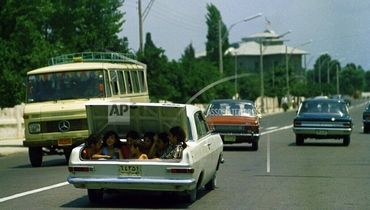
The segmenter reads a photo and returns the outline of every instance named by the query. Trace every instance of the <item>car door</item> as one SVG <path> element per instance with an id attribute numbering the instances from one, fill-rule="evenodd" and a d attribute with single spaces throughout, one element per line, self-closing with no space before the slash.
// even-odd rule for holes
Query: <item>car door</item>
<path id="1" fill-rule="evenodd" d="M 200 112 L 196 112 L 194 117 L 198 138 L 199 146 L 201 146 L 201 149 L 204 155 L 202 159 L 202 165 L 204 169 L 205 174 L 203 174 L 207 177 L 212 177 L 213 174 L 217 166 L 219 155 L 220 141 L 217 141 L 218 134 L 211 134 L 211 132 L 209 132 L 207 124 L 203 114 L 199 111 Z"/>

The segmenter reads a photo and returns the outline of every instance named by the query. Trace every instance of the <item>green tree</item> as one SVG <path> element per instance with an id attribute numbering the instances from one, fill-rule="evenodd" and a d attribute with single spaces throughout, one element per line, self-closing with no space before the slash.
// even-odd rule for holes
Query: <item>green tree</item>
<path id="1" fill-rule="evenodd" d="M 369 70 L 365 72 L 365 86 L 364 91 L 369 92 L 370 90 L 370 71 Z"/>
<path id="2" fill-rule="evenodd" d="M 127 52 L 127 40 L 118 38 L 117 33 L 121 31 L 124 15 L 120 10 L 124 0 L 94 0 L 64 1 L 42 0 L 38 1 L 26 0 L 22 1 L 12 0 L 1 0 L 0 5 L 0 78 L 4 79 L 0 85 L 0 89 L 8 91 L 0 91 L 0 107 L 13 106 L 24 100 L 25 90 L 23 83 L 27 71 L 46 65 L 48 58 L 59 54 L 83 51 L 103 51 L 110 50 L 123 52 Z M 14 88 L 14 90 L 9 90 L 9 87 Z M 13 91 L 17 94 L 10 94 Z"/>
<path id="3" fill-rule="evenodd" d="M 222 18 L 220 13 L 216 6 L 212 4 L 207 4 L 207 10 L 208 12 L 206 16 L 206 21 L 208 28 L 207 34 L 206 49 L 206 54 L 208 59 L 213 62 L 218 63 L 219 59 L 219 40 L 221 39 L 222 46 L 222 52 L 228 48 L 229 44 L 228 42 L 227 29 L 225 25 L 222 21 Z M 221 26 L 221 37 L 219 35 L 219 30 Z"/>
<path id="4" fill-rule="evenodd" d="M 189 100 L 192 96 L 196 94 L 201 90 L 212 83 L 217 81 L 220 77 L 219 73 L 218 68 L 214 66 L 211 62 L 206 59 L 196 59 L 193 47 L 191 43 L 185 50 L 180 60 L 180 75 L 179 79 L 183 80 L 182 85 L 178 91 L 183 93 L 182 95 L 182 99 L 178 100 L 181 102 L 185 102 Z M 206 91 L 193 101 L 193 103 L 207 103 L 211 100 L 218 97 L 218 91 L 221 85 L 220 85 Z"/>
<path id="5" fill-rule="evenodd" d="M 145 54 L 140 54 L 138 59 L 147 65 L 148 78 L 148 82 L 150 98 L 152 101 L 165 100 L 170 100 L 173 95 L 176 95 L 176 91 L 173 84 L 177 82 L 176 74 L 176 70 L 171 68 L 168 63 L 168 58 L 164 54 L 165 51 L 161 48 L 156 47 L 153 41 L 152 42 L 151 34 L 147 32 L 144 46 L 144 50 Z"/>
<path id="6" fill-rule="evenodd" d="M 123 14 L 120 9 L 123 3 L 123 0 L 81 0 L 77 1 L 53 1 L 53 8 L 57 8 L 50 20 L 51 42 L 62 48 L 61 51 L 73 52 L 80 51 L 122 51 L 122 39 L 119 39 L 117 35 L 122 29 L 124 12 Z"/>
<path id="7" fill-rule="evenodd" d="M 364 88 L 365 86 L 364 71 L 361 66 L 356 66 L 355 64 L 351 63 L 345 66 L 341 72 L 340 77 L 340 93 L 352 96 L 356 98 L 360 96 L 360 94 Z"/>

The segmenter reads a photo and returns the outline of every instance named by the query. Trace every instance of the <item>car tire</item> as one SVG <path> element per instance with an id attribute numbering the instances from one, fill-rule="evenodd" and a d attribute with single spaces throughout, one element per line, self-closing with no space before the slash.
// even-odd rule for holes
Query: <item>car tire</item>
<path id="1" fill-rule="evenodd" d="M 88 191 L 88 197 L 90 202 L 93 203 L 98 203 L 102 201 L 103 199 L 103 190 L 101 189 L 90 189 L 86 190 Z"/>
<path id="2" fill-rule="evenodd" d="M 216 188 L 217 182 L 217 170 L 214 174 L 212 179 L 205 185 L 205 189 L 211 191 L 209 190 L 214 190 Z"/>
<path id="3" fill-rule="evenodd" d="M 257 151 L 258 149 L 258 141 L 254 141 L 253 143 L 252 141 L 252 149 L 253 151 Z"/>
<path id="4" fill-rule="evenodd" d="M 304 137 L 301 135 L 296 135 L 296 145 L 303 145 L 304 143 Z"/>
<path id="5" fill-rule="evenodd" d="M 348 146 L 350 143 L 350 136 L 349 135 L 344 137 L 343 138 L 343 144 L 344 146 Z"/>
<path id="6" fill-rule="evenodd" d="M 365 133 L 369 133 L 370 129 L 370 125 L 364 124 L 363 127 L 363 132 Z"/>
<path id="7" fill-rule="evenodd" d="M 40 167 L 42 164 L 42 160 L 43 156 L 42 147 L 29 147 L 28 151 L 29 153 L 29 159 L 32 166 L 33 167 Z"/>
<path id="8" fill-rule="evenodd" d="M 189 203 L 194 203 L 197 199 L 197 191 L 198 191 L 196 187 L 195 189 L 188 191 L 186 195 L 186 201 Z"/>

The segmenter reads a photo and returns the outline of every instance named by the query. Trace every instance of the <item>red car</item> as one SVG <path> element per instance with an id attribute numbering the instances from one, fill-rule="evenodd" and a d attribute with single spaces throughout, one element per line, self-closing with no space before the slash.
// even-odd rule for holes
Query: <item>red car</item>
<path id="1" fill-rule="evenodd" d="M 240 100 L 222 99 L 217 100 L 213 100 L 208 107 L 206 113 L 208 126 L 212 131 L 221 135 L 224 144 L 243 143 L 251 143 L 254 151 L 258 150 L 258 143 L 260 134 L 259 131 L 260 122 L 260 118 L 257 112 L 253 101 L 247 100 Z"/>

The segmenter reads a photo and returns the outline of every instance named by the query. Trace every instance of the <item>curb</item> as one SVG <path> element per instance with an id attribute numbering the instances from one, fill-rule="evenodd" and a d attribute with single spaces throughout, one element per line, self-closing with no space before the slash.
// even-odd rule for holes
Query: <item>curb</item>
<path id="1" fill-rule="evenodd" d="M 28 148 L 27 147 L 23 147 L 23 139 L 14 139 L 12 140 L 0 140 L 0 157 L 2 157 L 7 156 L 11 154 L 23 152 L 27 152 L 28 150 Z"/>

